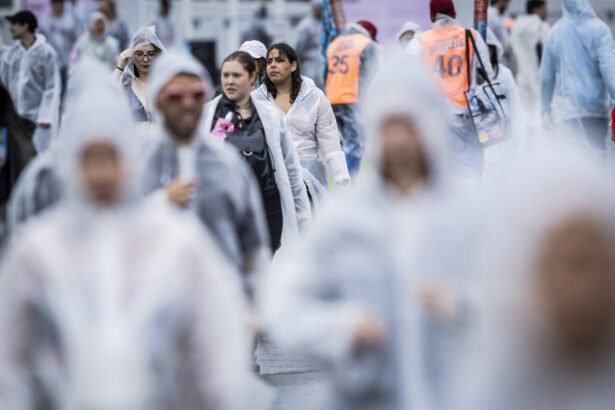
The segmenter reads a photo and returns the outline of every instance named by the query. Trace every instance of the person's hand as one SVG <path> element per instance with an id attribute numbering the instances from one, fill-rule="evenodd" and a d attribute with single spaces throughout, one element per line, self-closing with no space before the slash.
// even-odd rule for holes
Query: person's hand
<path id="1" fill-rule="evenodd" d="M 39 123 L 38 126 L 39 128 L 44 129 L 48 129 L 52 126 L 51 125 L 50 123 Z"/>
<path id="2" fill-rule="evenodd" d="M 612 141 L 614 141 L 615 143 L 615 107 L 613 107 L 611 115 L 611 131 L 612 137 L 611 135 Z"/>
<path id="3" fill-rule="evenodd" d="M 433 281 L 420 283 L 416 289 L 416 295 L 423 308 L 429 313 L 438 318 L 446 320 L 454 320 L 457 315 L 458 306 L 456 294 L 451 286 L 445 283 Z"/>
<path id="4" fill-rule="evenodd" d="M 352 340 L 354 349 L 359 351 L 367 348 L 371 348 L 380 346 L 386 341 L 386 330 L 383 324 L 379 319 L 372 315 L 366 314 L 361 319 L 356 327 L 355 327 Z"/>
<path id="5" fill-rule="evenodd" d="M 167 186 L 166 191 L 167 197 L 170 202 L 178 206 L 182 207 L 186 207 L 190 202 L 193 198 L 195 193 L 195 183 L 191 181 L 187 181 L 181 180 L 176 179 Z"/>
<path id="6" fill-rule="evenodd" d="M 133 50 L 131 49 L 127 49 L 122 52 L 119 57 L 117 67 L 123 70 L 124 70 L 130 59 L 132 59 L 133 55 Z"/>

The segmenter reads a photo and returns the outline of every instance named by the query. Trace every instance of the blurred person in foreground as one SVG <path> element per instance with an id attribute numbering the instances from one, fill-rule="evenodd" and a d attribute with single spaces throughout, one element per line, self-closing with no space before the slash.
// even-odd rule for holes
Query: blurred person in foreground
<path id="1" fill-rule="evenodd" d="M 58 207 L 26 226 L 12 241 L 3 262 L 0 278 L 0 407 L 7 409 L 239 409 L 249 364 L 245 317 L 238 283 L 227 273 L 230 269 L 212 241 L 190 217 L 153 203 L 138 201 L 135 140 L 130 137 L 133 123 L 120 89 L 97 63 L 83 62 L 79 87 L 71 96 L 65 120 L 63 154 L 60 174 L 68 192 Z"/>
<path id="2" fill-rule="evenodd" d="M 196 215 L 210 232 L 223 253 L 242 277 L 247 293 L 251 293 L 254 282 L 267 265 L 270 253 L 262 202 L 255 179 L 251 171 L 233 149 L 216 143 L 200 128 L 205 102 L 213 93 L 209 77 L 202 65 L 187 53 L 175 50 L 161 57 L 154 67 L 149 94 L 161 119 L 153 131 L 154 137 L 146 158 L 143 184 L 146 192 L 152 192 L 167 203 Z"/>
<path id="3" fill-rule="evenodd" d="M 322 30 L 322 22 L 323 0 L 312 0 L 310 14 L 301 21 L 297 27 L 297 41 L 294 48 L 295 49 L 301 65 L 303 74 L 314 81 L 317 87 L 324 90 L 324 62 L 321 50 L 321 46 L 320 42 Z"/>
<path id="4" fill-rule="evenodd" d="M 478 410 L 557 409 L 567 410 L 588 409 L 602 410 L 611 409 L 615 400 L 615 306 L 615 197 L 610 179 L 605 176 L 604 167 L 596 166 L 596 161 L 580 158 L 577 149 L 568 152 L 549 146 L 512 170 L 509 180 L 491 191 L 488 197 L 489 208 L 482 214 L 485 228 L 481 240 L 481 255 L 476 266 L 477 282 L 479 331 L 469 349 L 460 355 L 464 358 L 459 370 L 459 379 L 453 408 Z"/>
<path id="5" fill-rule="evenodd" d="M 273 337 L 283 348 L 306 355 L 322 362 L 331 378 L 329 409 L 395 409 L 426 408 L 442 380 L 433 367 L 432 359 L 440 356 L 428 325 L 432 322 L 445 333 L 456 314 L 454 305 L 436 277 L 430 277 L 429 262 L 421 258 L 434 244 L 428 239 L 432 220 L 449 192 L 445 121 L 438 117 L 443 110 L 444 102 L 419 59 L 400 52 L 399 56 L 387 59 L 368 91 L 365 108 L 370 159 L 374 164 L 349 192 L 327 205 L 302 243 L 284 258 L 264 285 L 260 298 L 267 328 Z M 436 253 L 449 255 L 441 242 Z"/>
<path id="6" fill-rule="evenodd" d="M 546 41 L 540 70 L 542 94 L 542 111 L 543 125 L 548 129 L 555 127 L 559 137 L 564 136 L 571 139 L 582 149 L 605 153 L 607 148 L 608 120 L 608 112 L 615 112 L 615 43 L 612 32 L 606 24 L 598 18 L 589 0 L 563 0 L 564 15 L 554 26 L 549 33 Z"/>
<path id="7" fill-rule="evenodd" d="M 47 41 L 44 35 L 37 33 L 38 23 L 35 15 L 26 9 L 6 18 L 11 24 L 10 30 L 12 37 L 16 41 L 2 56 L 0 63 L 0 79 L 10 93 L 18 114 L 36 123 L 37 127 L 33 140 L 38 153 L 47 149 L 58 126 L 61 86 L 58 57 L 57 53 Z"/>
<path id="8" fill-rule="evenodd" d="M 73 48 L 71 53 L 70 64 L 71 74 L 76 68 L 81 58 L 86 55 L 99 60 L 107 65 L 111 71 L 115 67 L 119 53 L 118 42 L 107 33 L 109 23 L 104 14 L 100 12 L 96 11 L 90 14 L 87 31 L 83 33 Z"/>

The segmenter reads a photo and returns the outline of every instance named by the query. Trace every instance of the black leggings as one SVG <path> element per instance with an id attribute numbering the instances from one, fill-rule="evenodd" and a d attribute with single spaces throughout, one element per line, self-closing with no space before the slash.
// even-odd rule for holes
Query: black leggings
<path id="1" fill-rule="evenodd" d="M 283 225 L 283 215 L 281 201 L 281 197 L 277 186 L 272 188 L 262 189 L 261 191 L 263 199 L 264 208 L 267 220 L 272 252 L 275 253 L 280 248 Z"/>

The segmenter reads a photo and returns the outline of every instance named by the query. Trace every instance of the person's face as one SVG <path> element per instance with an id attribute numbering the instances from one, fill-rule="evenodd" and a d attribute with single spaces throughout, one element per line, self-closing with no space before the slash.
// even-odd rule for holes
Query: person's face
<path id="1" fill-rule="evenodd" d="M 400 173 L 406 173 L 414 175 L 418 173 L 427 178 L 427 164 L 418 128 L 413 122 L 405 118 L 397 117 L 392 117 L 385 121 L 380 129 L 380 133 L 382 170 L 385 175 L 400 175 Z"/>
<path id="2" fill-rule="evenodd" d="M 112 8 L 111 4 L 107 1 L 105 0 L 101 0 L 99 3 L 99 10 L 109 18 L 111 18 L 113 13 L 112 12 Z"/>
<path id="3" fill-rule="evenodd" d="M 500 0 L 497 4 L 497 6 L 496 6 L 500 12 L 501 13 L 505 13 L 509 6 L 509 0 Z"/>
<path id="4" fill-rule="evenodd" d="M 409 32 L 404 33 L 399 40 L 399 42 L 402 48 L 405 49 L 410 41 L 414 38 L 415 34 L 415 33 L 411 31 L 407 31 Z"/>
<path id="5" fill-rule="evenodd" d="M 256 73 L 250 75 L 240 62 L 236 61 L 225 62 L 222 68 L 221 77 L 222 88 L 225 95 L 228 99 L 234 102 L 238 102 L 246 98 L 252 90 L 252 86 L 256 80 Z"/>
<path id="6" fill-rule="evenodd" d="M 181 74 L 173 78 L 161 91 L 157 99 L 158 108 L 162 113 L 165 119 L 165 125 L 175 138 L 183 142 L 187 142 L 191 139 L 199 125 L 206 97 L 206 90 L 203 82 L 198 76 L 187 75 Z"/>
<path id="7" fill-rule="evenodd" d="M 282 84 L 290 79 L 292 75 L 297 69 L 297 62 L 290 63 L 288 57 L 280 54 L 279 50 L 273 48 L 268 55 L 267 62 L 267 75 L 274 84 Z"/>
<path id="8" fill-rule="evenodd" d="M 96 205 L 104 207 L 112 206 L 119 200 L 124 186 L 125 176 L 125 171 L 122 164 L 119 153 L 115 147 L 106 142 L 92 142 L 82 150 L 79 165 L 79 172 L 81 187 L 87 198 Z"/>
<path id="9" fill-rule="evenodd" d="M 312 11 L 313 18 L 317 20 L 321 20 L 322 16 L 322 12 L 323 8 L 322 5 L 314 5 Z"/>
<path id="10" fill-rule="evenodd" d="M 534 12 L 537 15 L 542 19 L 540 20 L 546 21 L 548 17 L 548 12 L 546 4 L 541 7 L 536 9 Z"/>
<path id="11" fill-rule="evenodd" d="M 610 339 L 613 332 L 613 325 L 615 301 L 615 251 L 613 242 L 599 225 L 585 217 L 579 215 L 567 219 L 548 233 L 538 260 L 538 298 L 542 300 L 541 306 L 544 310 L 547 326 L 547 333 L 562 350 L 574 356 L 584 357 L 600 351 Z"/>
<path id="12" fill-rule="evenodd" d="M 132 59 L 136 67 L 140 73 L 148 75 L 154 62 L 160 52 L 155 48 L 153 44 L 149 43 L 144 43 L 136 46 L 133 50 L 133 57 Z"/>
<path id="13" fill-rule="evenodd" d="M 104 20 L 100 19 L 97 19 L 94 23 L 92 27 L 92 33 L 96 36 L 100 36 L 104 35 L 106 30 L 106 26 Z"/>
<path id="14" fill-rule="evenodd" d="M 61 2 L 53 2 L 51 8 L 52 6 L 52 13 L 57 16 L 62 15 L 64 12 L 64 3 L 63 1 Z"/>
<path id="15" fill-rule="evenodd" d="M 29 31 L 28 28 L 28 24 L 15 23 L 10 25 L 10 32 L 13 39 L 16 40 L 20 39 Z"/>

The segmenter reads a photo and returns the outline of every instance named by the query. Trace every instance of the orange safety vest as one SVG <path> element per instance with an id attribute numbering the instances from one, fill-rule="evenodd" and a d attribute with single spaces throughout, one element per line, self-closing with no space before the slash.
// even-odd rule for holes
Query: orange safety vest
<path id="1" fill-rule="evenodd" d="M 471 68 L 474 55 L 471 44 L 466 45 L 466 36 L 465 29 L 461 27 L 445 27 L 430 30 L 420 35 L 420 40 L 422 44 L 423 57 L 427 65 L 444 95 L 453 103 L 461 107 L 467 107 L 465 93 L 468 89 L 468 65 L 466 47 L 470 47 L 470 66 Z M 472 29 L 472 35 L 476 38 L 476 31 Z"/>
<path id="2" fill-rule="evenodd" d="M 353 104 L 359 102 L 359 89 L 360 67 L 361 55 L 363 51 L 371 42 L 370 38 L 361 34 L 353 34 L 351 35 L 343 35 L 336 38 L 330 45 L 327 52 L 328 64 L 328 71 L 326 85 L 326 91 L 330 104 Z"/>

